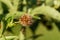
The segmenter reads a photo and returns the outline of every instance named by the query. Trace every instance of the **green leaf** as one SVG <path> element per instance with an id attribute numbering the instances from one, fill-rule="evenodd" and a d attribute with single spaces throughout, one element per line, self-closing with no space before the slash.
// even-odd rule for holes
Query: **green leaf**
<path id="1" fill-rule="evenodd" d="M 19 2 L 19 0 L 13 0 L 13 5 L 16 10 L 17 10 Z"/>
<path id="2" fill-rule="evenodd" d="M 54 2 L 54 0 L 46 0 L 45 3 L 45 4 L 49 6 L 53 6 Z"/>
<path id="3" fill-rule="evenodd" d="M 28 27 L 27 26 L 25 32 L 26 30 L 26 34 L 25 39 L 28 40 L 32 40 L 34 39 L 30 36 L 33 36 L 32 30 Z M 29 34 L 29 35 L 28 36 L 28 34 Z"/>
<path id="4" fill-rule="evenodd" d="M 2 2 L 8 6 L 9 8 L 13 8 L 12 4 L 11 4 L 10 0 L 7 0 L 3 1 L 5 0 L 0 0 Z"/>
<path id="5" fill-rule="evenodd" d="M 22 31 L 20 31 L 19 38 L 19 40 L 24 40 L 25 38 L 24 33 L 23 35 Z"/>
<path id="6" fill-rule="evenodd" d="M 0 14 L 4 13 L 3 12 L 2 6 L 0 1 Z"/>
<path id="7" fill-rule="evenodd" d="M 0 34 L 1 37 L 3 35 L 6 29 L 6 21 L 1 21 L 1 25 Z"/>
<path id="8" fill-rule="evenodd" d="M 54 8 L 56 8 L 56 9 L 60 7 L 60 0 L 54 0 Z"/>
<path id="9" fill-rule="evenodd" d="M 0 39 L 1 40 L 9 40 L 17 38 L 16 39 L 19 37 L 15 36 L 4 36 L 3 38 L 3 35 Z"/>
<path id="10" fill-rule="evenodd" d="M 6 21 L 7 21 L 7 28 L 10 27 L 12 27 L 14 25 L 13 20 L 12 16 L 11 18 L 10 16 Z"/>
<path id="11" fill-rule="evenodd" d="M 4 28 L 3 23 L 1 20 L 1 24 L 0 33 L 0 38 L 2 36 L 3 28 Z"/>
<path id="12" fill-rule="evenodd" d="M 37 30 L 35 31 L 36 35 L 42 35 L 38 37 L 37 36 L 36 40 L 60 40 L 59 35 L 60 37 L 60 32 L 59 32 L 57 27 L 55 23 L 52 23 L 52 27 L 53 29 L 49 31 L 47 30 L 45 25 L 42 23 L 41 22 L 38 26 Z"/>
<path id="13" fill-rule="evenodd" d="M 18 12 L 14 13 L 8 13 L 5 18 L 6 21 L 9 17 L 12 17 L 14 19 L 15 18 L 19 19 L 18 18 L 26 12 Z"/>
<path id="14" fill-rule="evenodd" d="M 59 21 L 60 21 L 60 13 L 55 9 L 49 6 L 43 6 L 45 5 L 38 7 L 32 10 L 34 11 L 31 11 L 31 15 L 33 16 L 37 14 L 42 14 L 46 16 L 56 20 Z"/>
<path id="15" fill-rule="evenodd" d="M 13 25 L 15 26 L 11 28 L 13 34 L 15 35 L 19 35 L 20 31 L 22 27 L 20 24 L 15 24 L 17 25 Z"/>

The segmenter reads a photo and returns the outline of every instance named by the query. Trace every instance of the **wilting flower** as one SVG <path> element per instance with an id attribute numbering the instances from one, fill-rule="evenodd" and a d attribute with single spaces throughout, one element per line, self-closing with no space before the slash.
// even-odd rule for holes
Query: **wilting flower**
<path id="1" fill-rule="evenodd" d="M 23 14 L 19 20 L 20 24 L 23 26 L 28 26 L 32 24 L 32 17 L 28 14 L 24 14 L 24 16 Z"/>

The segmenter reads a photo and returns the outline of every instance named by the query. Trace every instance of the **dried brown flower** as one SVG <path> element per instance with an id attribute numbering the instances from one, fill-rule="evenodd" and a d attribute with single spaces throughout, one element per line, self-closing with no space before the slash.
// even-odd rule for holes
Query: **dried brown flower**
<path id="1" fill-rule="evenodd" d="M 20 24 L 22 24 L 22 26 L 28 26 L 32 24 L 32 17 L 28 14 L 24 14 L 24 16 L 23 14 L 19 20 Z"/>

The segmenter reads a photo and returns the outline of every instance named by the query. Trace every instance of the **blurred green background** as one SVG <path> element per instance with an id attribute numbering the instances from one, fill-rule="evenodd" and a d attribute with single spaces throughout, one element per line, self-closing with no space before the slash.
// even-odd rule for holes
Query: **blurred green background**
<path id="1" fill-rule="evenodd" d="M 60 40 L 60 0 L 0 0 L 0 40 Z M 19 18 L 22 18 L 20 17 L 26 13 L 29 14 L 32 16 L 34 23 L 33 21 L 32 25 L 24 27 L 24 26 L 19 23 Z M 22 30 L 23 28 L 23 32 Z"/>

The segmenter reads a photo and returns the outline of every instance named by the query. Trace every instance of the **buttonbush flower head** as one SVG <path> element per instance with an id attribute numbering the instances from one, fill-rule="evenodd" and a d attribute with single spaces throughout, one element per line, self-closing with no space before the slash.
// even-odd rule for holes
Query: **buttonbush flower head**
<path id="1" fill-rule="evenodd" d="M 32 24 L 32 18 L 29 14 L 25 14 L 21 16 L 19 20 L 20 24 L 23 26 L 28 26 Z"/>

